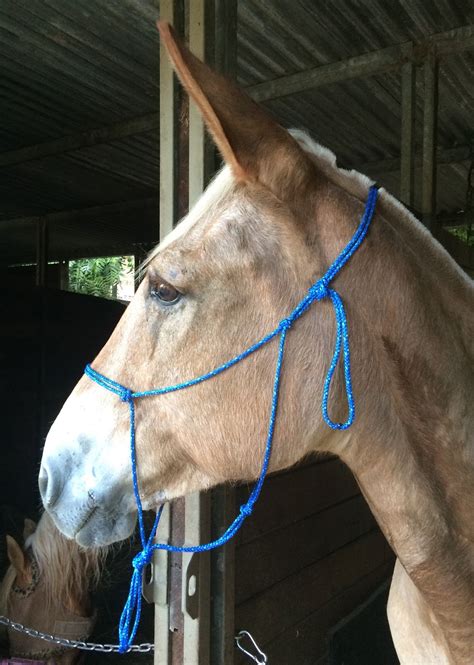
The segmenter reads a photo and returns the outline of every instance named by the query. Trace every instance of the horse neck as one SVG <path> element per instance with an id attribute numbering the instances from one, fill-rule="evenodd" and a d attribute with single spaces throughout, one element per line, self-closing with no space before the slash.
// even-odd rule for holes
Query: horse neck
<path id="1" fill-rule="evenodd" d="M 469 436 L 474 424 L 468 402 L 474 388 L 472 372 L 472 329 L 468 319 L 472 310 L 473 288 L 445 253 L 410 216 L 383 194 L 370 233 L 371 240 L 341 276 L 341 293 L 348 285 L 354 385 L 357 392 L 358 420 L 351 437 L 338 452 L 353 471 L 381 527 L 403 565 L 434 611 L 453 653 L 457 653 L 462 664 L 463 639 L 474 642 L 473 627 L 462 620 L 474 612 L 473 588 L 474 578 L 474 532 L 468 508 L 474 504 L 474 448 Z"/>

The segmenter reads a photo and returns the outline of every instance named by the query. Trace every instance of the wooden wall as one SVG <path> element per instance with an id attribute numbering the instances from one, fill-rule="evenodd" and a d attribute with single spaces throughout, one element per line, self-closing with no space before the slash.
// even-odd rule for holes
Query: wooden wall
<path id="1" fill-rule="evenodd" d="M 393 554 L 380 531 L 348 468 L 339 459 L 330 456 L 314 459 L 308 464 L 269 478 L 252 518 L 247 522 L 236 545 L 235 592 L 236 596 L 235 621 L 236 631 L 247 629 L 266 653 L 271 665 L 321 665 L 328 662 L 328 639 L 330 629 L 359 605 L 391 574 L 393 567 Z M 248 493 L 248 488 L 239 488 L 238 502 L 243 502 Z M 248 662 L 236 652 L 235 662 L 241 664 Z"/>

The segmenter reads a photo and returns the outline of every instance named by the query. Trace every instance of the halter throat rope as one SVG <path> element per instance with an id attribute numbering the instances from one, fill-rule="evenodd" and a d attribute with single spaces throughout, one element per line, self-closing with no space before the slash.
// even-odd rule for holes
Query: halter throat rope
<path id="1" fill-rule="evenodd" d="M 275 329 L 243 352 L 209 372 L 198 377 L 174 385 L 143 391 L 134 391 L 96 371 L 88 364 L 85 369 L 85 374 L 98 385 L 118 396 L 129 407 L 131 469 L 142 550 L 133 558 L 133 570 L 129 594 L 120 619 L 119 628 L 120 651 L 125 652 L 133 641 L 140 621 L 142 601 L 141 592 L 141 581 L 144 568 L 151 560 L 155 550 L 193 553 L 206 551 L 222 546 L 235 535 L 252 511 L 261 491 L 268 469 L 271 453 L 278 403 L 282 367 L 286 337 L 289 330 L 314 302 L 329 298 L 333 304 L 336 326 L 336 337 L 333 355 L 324 383 L 321 408 L 324 421 L 334 430 L 345 430 L 351 426 L 355 417 L 355 406 L 352 387 L 349 340 L 347 319 L 343 302 L 339 294 L 328 286 L 357 250 L 366 236 L 375 211 L 378 193 L 377 185 L 372 185 L 369 190 L 364 212 L 354 235 L 322 277 L 309 288 L 306 295 L 286 318 L 282 319 Z M 135 400 L 145 397 L 157 396 L 188 388 L 215 377 L 240 362 L 271 341 L 274 337 L 279 337 L 279 341 L 265 451 L 259 477 L 247 500 L 240 508 L 238 515 L 222 535 L 211 542 L 194 546 L 175 546 L 170 544 L 153 542 L 163 508 L 159 507 L 153 527 L 147 538 L 145 531 L 142 504 L 139 491 L 136 457 L 136 445 Z M 328 413 L 328 399 L 332 380 L 342 349 L 344 377 L 348 409 L 347 421 L 341 423 L 332 421 Z"/>

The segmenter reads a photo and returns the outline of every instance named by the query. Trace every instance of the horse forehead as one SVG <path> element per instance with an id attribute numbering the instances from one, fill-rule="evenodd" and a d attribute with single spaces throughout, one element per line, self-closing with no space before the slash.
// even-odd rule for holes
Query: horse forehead
<path id="1" fill-rule="evenodd" d="M 163 253 L 170 248 L 175 249 L 182 245 L 184 241 L 188 242 L 199 238 L 217 216 L 217 210 L 223 210 L 231 200 L 236 184 L 230 168 L 226 166 L 213 179 L 191 210 L 161 242 L 153 251 L 150 258 L 152 259 Z"/>
<path id="2" fill-rule="evenodd" d="M 152 256 L 162 265 L 170 268 L 174 265 L 188 264 L 189 260 L 200 262 L 214 259 L 219 262 L 238 258 L 239 265 L 245 259 L 261 258 L 265 251 L 273 247 L 278 235 L 277 226 L 271 223 L 272 215 L 265 192 L 250 191 L 246 188 L 233 183 L 234 186 L 226 187 L 219 197 L 209 198 L 204 194 L 203 198 L 189 214 L 169 235 Z"/>

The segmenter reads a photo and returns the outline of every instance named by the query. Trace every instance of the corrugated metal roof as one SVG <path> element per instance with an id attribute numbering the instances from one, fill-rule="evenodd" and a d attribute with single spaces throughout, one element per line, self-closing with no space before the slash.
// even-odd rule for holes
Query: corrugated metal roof
<path id="1" fill-rule="evenodd" d="M 155 0 L 74 0 L 2 0 L 0 7 L 0 160 L 2 153 L 158 112 L 159 103 L 158 40 L 155 23 L 159 12 Z M 0 220 L 16 219 L 16 224 L 0 222 L 0 262 L 34 259 L 34 220 L 17 221 L 21 218 L 131 201 L 144 201 L 141 220 L 139 203 L 121 215 L 117 211 L 62 223 L 55 221 L 50 230 L 52 254 L 58 257 L 83 252 L 104 252 L 107 246 L 151 242 L 157 238 L 158 154 L 158 131 L 154 129 L 104 143 L 0 168 Z M 422 43 L 433 34 L 474 24 L 474 0 L 329 0 L 241 0 L 238 4 L 238 80 L 245 87 L 408 41 Z M 268 107 L 288 126 L 301 126 L 336 153 L 340 164 L 369 170 L 382 183 L 398 195 L 398 172 L 373 173 L 369 165 L 400 156 L 400 75 L 394 72 L 333 84 L 267 102 Z M 442 58 L 440 72 L 439 145 L 444 148 L 468 144 L 473 137 L 474 77 L 474 53 L 470 51 Z M 463 207 L 468 162 L 439 166 L 438 208 L 449 212 Z M 418 79 L 417 130 L 421 139 L 423 84 Z"/>

